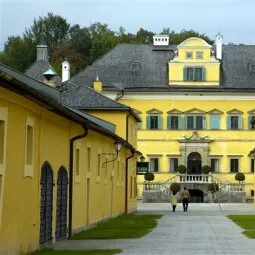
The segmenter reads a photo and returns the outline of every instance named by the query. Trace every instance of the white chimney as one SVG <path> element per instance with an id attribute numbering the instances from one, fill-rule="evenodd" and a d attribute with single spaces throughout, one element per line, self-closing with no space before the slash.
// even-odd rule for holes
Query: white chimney
<path id="1" fill-rule="evenodd" d="M 153 38 L 153 45 L 156 46 L 168 46 L 169 44 L 169 36 L 167 35 L 154 35 Z"/>
<path id="2" fill-rule="evenodd" d="M 216 58 L 220 60 L 222 59 L 222 52 L 223 38 L 221 34 L 219 32 L 216 36 L 215 40 L 216 50 Z"/>
<path id="3" fill-rule="evenodd" d="M 68 61 L 63 61 L 62 64 L 62 82 L 68 81 L 70 78 L 70 65 Z"/>

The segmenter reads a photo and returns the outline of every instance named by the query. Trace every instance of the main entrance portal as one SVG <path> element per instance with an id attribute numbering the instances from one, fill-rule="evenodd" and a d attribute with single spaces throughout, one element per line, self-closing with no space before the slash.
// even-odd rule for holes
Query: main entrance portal
<path id="1" fill-rule="evenodd" d="M 200 154 L 196 152 L 193 152 L 188 155 L 188 156 L 187 173 L 190 174 L 196 175 L 197 174 L 201 174 L 201 156 Z"/>

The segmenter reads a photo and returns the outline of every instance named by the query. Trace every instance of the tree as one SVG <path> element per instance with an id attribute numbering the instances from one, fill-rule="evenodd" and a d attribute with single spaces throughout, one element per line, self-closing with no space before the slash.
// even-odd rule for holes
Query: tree
<path id="1" fill-rule="evenodd" d="M 205 174 L 210 174 L 208 173 L 212 171 L 212 170 L 211 166 L 207 165 L 203 165 L 205 166 L 202 166 L 202 173 Z"/>
<path id="2" fill-rule="evenodd" d="M 208 186 L 208 191 L 212 192 L 213 193 L 217 192 L 219 189 L 219 185 L 216 183 L 210 183 Z"/>
<path id="3" fill-rule="evenodd" d="M 181 174 L 185 174 L 187 171 L 187 169 L 185 165 L 179 165 L 175 171 L 179 172 Z"/>
<path id="4" fill-rule="evenodd" d="M 153 181 L 155 177 L 154 175 L 155 174 L 151 172 L 147 172 L 144 176 L 144 179 L 149 182 L 148 184 L 145 184 L 145 189 L 150 189 L 150 185 L 150 181 Z"/>
<path id="5" fill-rule="evenodd" d="M 240 182 L 245 180 L 245 175 L 243 173 L 239 172 L 240 173 L 236 173 L 235 178 L 236 181 L 239 181 L 239 184 L 242 183 Z"/>
<path id="6" fill-rule="evenodd" d="M 148 44 L 152 43 L 153 39 L 153 37 L 154 33 L 150 31 L 148 31 L 142 28 L 140 28 L 140 29 L 136 34 L 136 38 L 135 38 L 137 43 L 141 43 Z"/>
<path id="7" fill-rule="evenodd" d="M 173 193 L 176 193 L 180 191 L 180 184 L 173 182 L 172 184 L 171 182 L 170 189 Z"/>

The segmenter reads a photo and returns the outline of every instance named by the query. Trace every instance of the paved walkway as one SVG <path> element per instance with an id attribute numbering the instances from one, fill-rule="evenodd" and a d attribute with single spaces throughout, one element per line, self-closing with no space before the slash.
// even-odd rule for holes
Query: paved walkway
<path id="1" fill-rule="evenodd" d="M 177 210 L 175 213 L 171 212 L 169 204 L 164 204 L 158 203 L 156 204 L 138 204 L 138 213 L 159 213 L 164 215 L 158 222 L 158 226 L 147 236 L 137 239 L 105 240 L 91 240 L 73 241 L 69 240 L 56 244 L 56 249 L 112 249 L 119 248 L 123 250 L 122 255 L 170 255 L 168 254 L 180 255 L 255 255 L 255 239 L 249 239 L 240 233 L 244 230 L 232 222 L 224 215 L 233 214 L 255 214 L 255 208 L 253 204 L 221 204 L 221 208 L 218 204 L 190 204 L 188 212 L 183 213 L 181 204 L 177 204 Z"/>

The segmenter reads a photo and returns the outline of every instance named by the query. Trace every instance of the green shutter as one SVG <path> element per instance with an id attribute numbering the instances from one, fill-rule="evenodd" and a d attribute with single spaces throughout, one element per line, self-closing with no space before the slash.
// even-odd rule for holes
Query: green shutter
<path id="1" fill-rule="evenodd" d="M 138 122 L 137 125 L 137 129 L 141 129 L 142 123 L 143 122 Z"/>
<path id="2" fill-rule="evenodd" d="M 158 129 L 162 129 L 162 117 L 160 116 L 158 116 Z"/>
<path id="3" fill-rule="evenodd" d="M 179 115 L 178 118 L 178 129 L 182 129 L 182 116 Z"/>
<path id="4" fill-rule="evenodd" d="M 248 117 L 248 129 L 252 129 L 252 125 L 251 120 L 252 122 L 252 116 L 250 114 Z"/>
<path id="5" fill-rule="evenodd" d="M 171 129 L 171 116 L 167 116 L 167 129 Z"/>
<path id="6" fill-rule="evenodd" d="M 205 81 L 206 79 L 206 70 L 203 66 L 202 71 L 202 80 Z"/>
<path id="7" fill-rule="evenodd" d="M 238 117 L 238 129 L 242 129 L 242 117 L 240 114 Z"/>
<path id="8" fill-rule="evenodd" d="M 146 124 L 147 129 L 150 129 L 151 128 L 151 124 L 150 121 L 151 123 L 150 116 L 147 116 L 146 118 L 146 122 L 147 126 Z"/>
<path id="9" fill-rule="evenodd" d="M 186 81 L 187 81 L 187 70 L 186 66 L 183 70 L 183 80 Z"/>
<path id="10" fill-rule="evenodd" d="M 231 129 L 231 116 L 227 116 L 227 129 Z"/>
<path id="11" fill-rule="evenodd" d="M 210 129 L 219 129 L 219 115 L 210 115 Z"/>
<path id="12" fill-rule="evenodd" d="M 193 75 L 192 80 L 195 81 L 197 80 L 196 73 L 196 68 L 193 68 Z"/>
<path id="13" fill-rule="evenodd" d="M 206 116 L 203 116 L 203 129 L 206 129 Z"/>
<path id="14" fill-rule="evenodd" d="M 187 116 L 184 116 L 184 129 L 187 129 Z"/>

